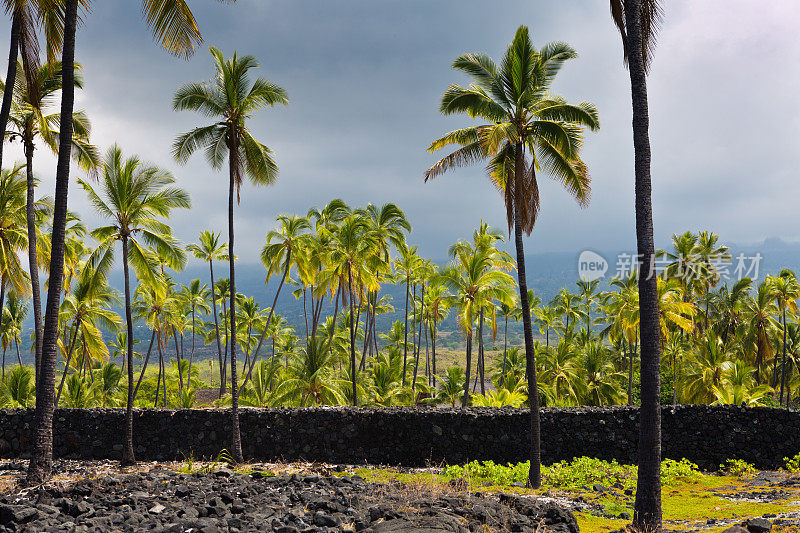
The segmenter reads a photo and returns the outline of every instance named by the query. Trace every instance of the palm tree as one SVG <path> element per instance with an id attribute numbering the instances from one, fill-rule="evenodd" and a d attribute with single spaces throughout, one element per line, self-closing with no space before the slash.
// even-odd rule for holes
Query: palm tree
<path id="1" fill-rule="evenodd" d="M 404 319 L 404 337 L 403 360 L 402 383 L 405 387 L 406 379 L 407 355 L 408 345 L 408 305 L 410 293 L 411 280 L 414 275 L 420 259 L 417 253 L 418 246 L 408 246 L 404 245 L 399 248 L 399 256 L 395 261 L 395 269 L 400 274 L 405 274 L 405 283 L 406 287 Z"/>
<path id="2" fill-rule="evenodd" d="M 347 283 L 347 294 L 350 310 L 349 326 L 350 334 L 350 377 L 352 389 L 352 401 L 354 406 L 358 405 L 356 370 L 355 341 L 357 325 L 354 307 L 356 298 L 362 298 L 360 287 L 372 285 L 373 273 L 369 267 L 367 261 L 375 246 L 374 236 L 368 232 L 369 226 L 368 219 L 360 213 L 353 213 L 343 220 L 341 224 L 333 234 L 328 259 L 330 264 L 331 274 Z"/>
<path id="3" fill-rule="evenodd" d="M 296 255 L 306 244 L 308 238 L 305 232 L 311 229 L 308 219 L 302 217 L 281 215 L 276 218 L 281 224 L 280 229 L 273 229 L 267 234 L 265 246 L 262 248 L 261 257 L 262 262 L 267 269 L 267 275 L 265 283 L 268 283 L 271 276 L 281 270 L 282 276 L 266 321 L 267 325 L 271 321 L 280 293 L 293 265 L 297 267 L 299 265 Z M 249 379 L 256 361 L 257 356 L 266 334 L 266 327 L 260 337 L 252 357 L 252 361 L 243 381 L 242 389 Z"/>
<path id="4" fill-rule="evenodd" d="M 65 297 L 61 307 L 62 323 L 72 323 L 72 339 L 67 342 L 68 334 L 65 330 L 62 351 L 65 362 L 65 366 L 56 396 L 57 405 L 69 369 L 76 342 L 80 338 L 87 354 L 98 355 L 104 358 L 108 356 L 108 347 L 104 341 L 99 325 L 110 331 L 117 331 L 121 322 L 119 317 L 111 308 L 119 303 L 119 299 L 107 283 L 107 275 L 113 260 L 111 250 L 107 249 L 103 252 L 93 254 L 84 264 L 71 288 L 70 293 Z"/>
<path id="5" fill-rule="evenodd" d="M 783 270 L 779 276 L 768 278 L 776 302 L 781 315 L 781 319 L 783 331 L 783 349 L 780 378 L 780 404 L 783 403 L 786 374 L 787 336 L 787 325 L 786 316 L 787 310 L 796 314 L 798 311 L 797 299 L 800 298 L 800 285 L 794 273 L 790 270 Z M 787 396 L 787 409 L 789 404 Z M 775 383 L 775 379 L 773 379 L 773 386 Z"/>
<path id="6" fill-rule="evenodd" d="M 247 73 L 258 66 L 256 59 L 247 55 L 240 58 L 236 52 L 230 60 L 225 60 L 221 51 L 211 46 L 210 50 L 215 62 L 216 76 L 211 82 L 203 84 L 189 84 L 179 89 L 174 98 L 173 106 L 175 110 L 191 110 L 199 112 L 208 117 L 214 117 L 220 120 L 209 126 L 199 127 L 178 137 L 173 146 L 173 156 L 183 164 L 197 149 L 205 148 L 207 159 L 213 168 L 220 169 L 228 155 L 229 185 L 228 212 L 229 237 L 228 242 L 231 291 L 230 309 L 231 321 L 231 331 L 236 332 L 235 319 L 234 213 L 234 191 L 238 202 L 242 182 L 245 175 L 256 185 L 272 185 L 277 181 L 278 169 L 272 155 L 272 150 L 255 139 L 246 126 L 246 121 L 257 111 L 279 104 L 288 105 L 287 93 L 281 88 L 262 78 L 258 78 L 251 84 Z M 232 438 L 233 458 L 239 462 L 242 458 L 238 411 L 238 398 L 239 394 L 236 370 L 236 334 L 231 334 L 231 377 L 233 434 Z"/>
<path id="7" fill-rule="evenodd" d="M 228 255 L 225 251 L 226 245 L 224 242 L 220 242 L 220 234 L 206 230 L 200 233 L 198 244 L 192 243 L 187 246 L 187 250 L 193 253 L 194 257 L 209 263 L 211 294 L 211 298 L 215 330 L 220 372 L 220 389 L 219 394 L 221 398 L 225 393 L 226 382 L 225 373 L 226 366 L 223 363 L 223 355 L 220 338 L 219 323 L 216 301 L 217 300 L 213 264 L 214 260 L 228 260 Z"/>
<path id="8" fill-rule="evenodd" d="M 63 41 L 62 36 L 64 28 L 64 19 L 56 15 L 62 9 L 61 2 L 44 2 L 40 0 L 3 0 L 2 4 L 6 12 L 12 14 L 12 19 L 9 58 L 7 68 L 6 84 L 3 90 L 3 99 L 0 108 L 0 131 L 6 132 L 12 106 L 14 86 L 17 80 L 17 73 L 20 63 L 23 69 L 25 78 L 31 81 L 35 77 L 33 73 L 39 65 L 39 42 L 36 28 L 37 22 L 41 22 L 46 34 L 48 58 L 52 59 L 61 47 Z M 0 142 L 0 167 L 2 167 L 2 160 L 3 148 Z M 22 61 L 18 60 L 20 54 Z"/>
<path id="9" fill-rule="evenodd" d="M 42 331 L 43 330 L 38 265 L 36 211 L 36 203 L 34 199 L 36 182 L 33 170 L 33 157 L 37 141 L 40 137 L 53 152 L 57 154 L 59 133 L 53 127 L 59 120 L 58 114 L 49 109 L 56 95 L 62 88 L 60 62 L 52 62 L 39 67 L 33 67 L 30 78 L 20 77 L 15 81 L 14 96 L 10 119 L 12 128 L 6 131 L 6 136 L 10 141 L 19 140 L 23 146 L 26 162 L 27 188 L 27 208 L 28 256 L 33 300 L 35 373 L 37 377 L 41 352 Z M 80 111 L 73 113 L 73 157 L 84 170 L 89 171 L 97 165 L 98 158 L 95 147 L 89 143 L 90 124 L 84 113 Z M 82 88 L 83 83 L 77 68 L 74 83 L 77 88 Z"/>
<path id="10" fill-rule="evenodd" d="M 437 396 L 442 399 L 447 401 L 454 407 L 459 398 L 463 396 L 464 392 L 462 385 L 465 379 L 464 370 L 458 366 L 452 366 L 447 369 L 445 375 L 441 378 Z M 465 403 L 462 398 L 462 403 Z"/>
<path id="11" fill-rule="evenodd" d="M 480 315 L 480 309 L 489 308 L 494 314 L 495 302 L 510 304 L 513 300 L 513 278 L 507 273 L 496 267 L 493 253 L 486 248 L 460 248 L 453 262 L 439 273 L 441 283 L 453 293 L 447 301 L 459 310 L 458 320 L 466 339 L 466 369 L 462 402 L 462 407 L 466 407 L 469 396 L 469 376 L 473 338 L 473 325 Z"/>
<path id="12" fill-rule="evenodd" d="M 599 283 L 599 279 L 597 280 L 580 280 L 577 284 L 580 290 L 580 297 L 583 301 L 585 308 L 583 311 L 586 317 L 587 333 L 591 332 L 591 326 L 592 322 L 591 315 L 593 309 L 593 305 L 597 298 L 596 290 Z"/>
<path id="13" fill-rule="evenodd" d="M 191 315 L 192 343 L 189 361 L 189 370 L 191 372 L 195 350 L 195 342 L 197 326 L 196 323 L 196 312 L 210 313 L 211 308 L 208 304 L 208 300 L 210 292 L 206 284 L 201 284 L 199 278 L 191 281 L 188 286 L 182 286 L 181 296 L 184 304 L 189 308 Z"/>
<path id="14" fill-rule="evenodd" d="M 0 310 L 3 310 L 7 288 L 18 294 L 25 294 L 28 285 L 19 258 L 19 252 L 27 246 L 27 235 L 25 230 L 26 212 L 26 181 L 22 173 L 24 165 L 19 164 L 10 169 L 5 169 L 0 172 Z M 4 333 L 2 316 L 0 313 L 0 336 Z"/>
<path id="15" fill-rule="evenodd" d="M 652 191 L 650 168 L 651 162 L 646 75 L 655 46 L 655 37 L 661 17 L 660 0 L 611 0 L 612 17 L 622 36 L 625 60 L 630 74 L 633 115 L 633 132 L 635 159 L 635 199 L 638 271 L 649 273 L 638 277 L 641 329 L 641 383 L 640 434 L 638 444 L 638 469 L 633 524 L 638 530 L 660 531 L 662 522 L 660 473 L 661 455 L 660 382 L 660 348 L 657 287 L 655 277 L 651 274 L 654 264 L 654 244 L 651 195 Z"/>
<path id="16" fill-rule="evenodd" d="M 115 221 L 110 225 L 98 228 L 91 233 L 100 242 L 98 250 L 111 250 L 117 241 L 121 241 L 123 269 L 125 284 L 125 310 L 127 339 L 133 339 L 129 266 L 133 265 L 138 279 L 147 284 L 157 283 L 152 260 L 143 244 L 156 248 L 160 254 L 167 256 L 179 256 L 183 253 L 177 246 L 169 228 L 161 219 L 167 219 L 171 210 L 190 207 L 189 195 L 183 190 L 173 186 L 175 180 L 169 172 L 154 166 L 146 165 L 136 157 L 124 158 L 120 147 L 115 145 L 105 154 L 100 173 L 99 193 L 86 181 L 78 180 L 85 190 L 94 209 L 105 217 Z M 126 410 L 125 445 L 123 449 L 123 464 L 135 463 L 133 444 L 133 416 L 132 409 L 134 400 L 133 367 L 133 342 L 128 342 L 126 359 L 128 371 L 128 400 Z"/>
<path id="17" fill-rule="evenodd" d="M 29 484 L 38 485 L 50 478 L 52 470 L 52 421 L 55 397 L 54 381 L 57 355 L 58 325 L 58 313 L 64 264 L 65 234 L 68 215 L 68 196 L 73 127 L 76 34 L 79 4 L 88 5 L 90 0 L 64 0 L 63 9 L 59 6 L 57 20 L 63 20 L 63 31 L 57 32 L 63 37 L 62 56 L 62 94 L 59 133 L 59 145 L 56 172 L 56 185 L 53 216 L 50 267 L 50 281 L 45 311 L 45 321 L 42 339 L 42 353 L 34 423 L 32 453 L 26 480 Z M 154 36 L 168 52 L 188 58 L 202 39 L 193 15 L 185 0 L 143 0 L 142 4 L 147 24 L 151 27 Z"/>
<path id="18" fill-rule="evenodd" d="M 590 188 L 587 167 L 579 158 L 583 127 L 598 128 L 599 123 L 595 106 L 585 102 L 577 105 L 568 104 L 562 97 L 549 94 L 549 88 L 564 62 L 578 54 L 566 43 L 549 43 L 538 51 L 532 46 L 527 27 L 520 26 L 499 67 L 485 54 L 465 54 L 454 60 L 453 67 L 471 76 L 475 82 L 467 88 L 452 84 L 442 98 L 440 110 L 443 114 L 465 113 L 472 117 L 480 117 L 490 123 L 453 131 L 431 144 L 429 152 L 454 143 L 463 146 L 439 161 L 426 172 L 426 181 L 452 168 L 489 158 L 492 180 L 504 196 L 509 230 L 514 229 L 518 278 L 523 321 L 530 390 L 537 390 L 530 309 L 528 300 L 522 233 L 530 234 L 536 221 L 540 205 L 536 171 L 543 170 L 554 177 L 584 206 L 588 201 Z M 541 485 L 540 435 L 538 405 L 538 397 L 535 393 L 530 401 L 531 417 L 531 465 L 528 482 L 533 488 Z M 532 162 L 526 164 L 526 152 L 530 155 Z"/>

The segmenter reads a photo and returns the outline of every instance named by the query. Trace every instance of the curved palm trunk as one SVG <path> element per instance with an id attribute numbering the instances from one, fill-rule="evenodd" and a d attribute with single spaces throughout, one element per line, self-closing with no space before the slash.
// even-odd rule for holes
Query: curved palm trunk
<path id="1" fill-rule="evenodd" d="M 123 451 L 121 464 L 126 465 L 135 464 L 135 456 L 133 444 L 133 405 L 135 397 L 133 363 L 133 334 L 131 301 L 129 267 L 128 260 L 128 241 L 125 236 L 122 243 L 123 249 L 123 264 L 125 299 L 126 339 L 126 348 L 127 380 L 128 384 Z"/>
<path id="2" fill-rule="evenodd" d="M 628 363 L 628 378 L 627 389 L 628 399 L 627 403 L 629 406 L 633 405 L 632 392 L 633 374 L 633 370 L 634 360 L 636 349 L 633 345 L 632 348 L 629 352 Z"/>
<path id="3" fill-rule="evenodd" d="M 480 313 L 479 338 L 479 368 L 480 384 L 481 394 L 485 396 L 485 351 L 483 334 L 484 318 L 484 310 L 482 307 Z"/>
<path id="4" fill-rule="evenodd" d="M 515 206 L 514 229 L 518 279 L 523 322 L 526 362 L 526 375 L 528 383 L 530 414 L 530 467 L 527 485 L 533 488 L 538 488 L 541 484 L 541 447 L 539 401 L 535 357 L 532 334 L 531 314 L 528 295 L 521 221 L 520 222 L 519 206 Z M 515 145 L 515 180 L 520 180 L 524 173 L 523 148 L 522 142 Z M 522 187 L 520 181 L 514 187 Z"/>
<path id="5" fill-rule="evenodd" d="M 466 345 L 466 367 L 464 388 L 464 392 L 462 398 L 462 408 L 466 408 L 468 401 L 469 395 L 470 373 L 472 350 L 472 340 L 471 325 L 470 330 L 467 334 Z"/>
<path id="6" fill-rule="evenodd" d="M 6 81 L 3 94 L 2 105 L 0 108 L 0 131 L 6 132 L 7 128 L 13 96 L 14 82 L 16 75 L 18 61 L 20 29 L 21 24 L 19 15 L 14 14 L 12 18 L 11 35 L 9 55 L 7 70 Z M 0 168 L 2 168 L 3 147 L 4 143 L 0 143 Z"/>
<path id="7" fill-rule="evenodd" d="M 52 428 L 55 394 L 54 386 L 58 335 L 58 316 L 63 277 L 66 220 L 67 216 L 70 162 L 73 127 L 74 89 L 74 61 L 78 0 L 65 0 L 65 20 L 62 59 L 62 94 L 58 159 L 57 163 L 50 268 L 50 283 L 48 289 L 46 313 L 42 342 L 42 354 L 40 362 L 40 375 L 37 387 L 35 415 L 32 439 L 32 452 L 26 482 L 30 484 L 40 484 L 50 478 L 52 470 L 53 435 Z"/>
<path id="8" fill-rule="evenodd" d="M 275 295 L 270 312 L 265 322 L 266 325 L 260 336 L 258 344 L 252 356 L 252 360 L 246 375 L 239 391 L 241 393 L 251 376 L 260 349 L 264 340 L 277 304 L 277 300 L 290 270 L 291 262 L 291 249 L 288 249 L 286 263 L 281 281 Z M 273 339 L 273 358 L 274 356 L 274 337 Z M 306 330 L 308 330 L 307 317 L 306 319 Z M 304 311 L 305 309 L 305 299 L 304 301 Z"/>
<path id="9" fill-rule="evenodd" d="M 404 318 L 405 323 L 404 326 L 404 345 L 403 362 L 402 385 L 405 386 L 406 384 L 407 351 L 408 343 L 408 309 L 409 293 L 410 275 L 407 274 L 406 285 L 405 311 Z"/>
<path id="10" fill-rule="evenodd" d="M 0 274 L 0 338 L 2 338 L 3 330 L 3 323 L 2 323 L 4 303 L 5 299 L 5 280 L 2 274 Z M 5 352 L 7 348 L 3 347 L 2 364 L 2 377 L 5 378 Z"/>
<path id="11" fill-rule="evenodd" d="M 413 376 L 412 386 L 412 390 L 415 390 L 415 388 L 418 372 L 422 339 L 423 324 L 422 309 L 420 311 L 420 317 L 417 336 L 417 343 L 415 357 L 415 364 Z M 424 302 L 424 295 L 425 287 L 424 282 L 421 287 L 421 302 Z"/>
<path id="12" fill-rule="evenodd" d="M 432 362 L 432 383 L 433 387 L 436 387 L 436 326 L 436 322 L 434 321 L 431 327 L 431 346 L 432 354 L 431 352 Z"/>
<path id="13" fill-rule="evenodd" d="M 508 316 L 505 317 L 504 338 L 504 353 L 503 357 L 501 373 L 500 378 L 500 386 L 502 387 L 504 384 L 504 379 L 506 370 L 507 358 L 507 336 L 508 320 Z"/>
<path id="14" fill-rule="evenodd" d="M 151 339 L 148 350 L 144 359 L 141 372 L 136 384 L 133 390 L 133 401 L 136 397 L 144 376 L 151 355 L 152 349 L 156 336 L 155 329 L 151 334 Z"/>
<path id="15" fill-rule="evenodd" d="M 32 143 L 26 141 L 25 148 L 27 185 L 26 204 L 26 210 L 28 245 L 29 272 L 31 281 L 35 339 L 34 352 L 34 369 L 35 383 L 38 382 L 41 355 L 43 326 L 42 322 L 41 299 L 41 287 L 39 282 L 35 212 L 34 208 L 35 182 L 33 172 L 33 153 L 34 147 Z"/>
<path id="16" fill-rule="evenodd" d="M 231 387 L 232 405 L 231 412 L 232 434 L 232 458 L 239 463 L 243 461 L 242 447 L 239 420 L 239 392 L 237 380 L 237 365 L 236 305 L 236 295 L 234 253 L 234 200 L 238 149 L 235 143 L 237 133 L 235 128 L 230 132 L 229 155 L 229 197 L 228 202 L 229 258 L 230 280 L 230 336 L 231 378 Z"/>
<path id="17" fill-rule="evenodd" d="M 176 327 L 172 327 L 173 338 L 175 346 L 176 359 L 178 364 L 179 388 L 179 394 L 183 394 L 183 376 L 181 362 L 182 364 L 182 358 L 179 346 Z"/>
<path id="18" fill-rule="evenodd" d="M 641 374 L 641 396 L 637 486 L 634 509 L 633 526 L 642 531 L 660 531 L 662 523 L 660 473 L 661 451 L 660 363 L 661 355 L 656 277 L 649 274 L 655 258 L 651 196 L 652 192 L 650 169 L 649 123 L 646 78 L 642 53 L 641 26 L 642 7 L 641 0 L 626 0 L 625 7 L 629 72 L 630 73 L 633 115 L 632 121 L 635 158 L 635 198 L 637 249 L 640 259 L 638 286 L 639 291 L 641 354 L 640 360 Z"/>
<path id="19" fill-rule="evenodd" d="M 787 352 L 786 348 L 787 336 L 786 309 L 784 308 L 782 313 L 783 329 L 783 350 L 781 368 L 780 398 L 780 404 L 783 403 L 785 383 L 786 381 L 786 356 Z M 787 400 L 786 405 L 788 409 L 789 403 L 787 394 Z"/>
<path id="20" fill-rule="evenodd" d="M 351 378 L 353 401 L 353 406 L 358 406 L 356 379 L 355 334 L 354 325 L 354 298 L 352 288 L 352 277 L 351 266 L 348 264 L 348 286 L 350 294 L 349 302 L 350 312 L 350 354 Z"/>
<path id="21" fill-rule="evenodd" d="M 55 405 L 59 405 L 60 398 L 62 393 L 63 386 L 65 382 L 68 371 L 69 365 L 73 352 L 75 343 L 77 339 L 80 322 L 78 318 L 76 318 L 74 326 L 74 332 L 71 341 L 70 340 L 67 356 L 65 360 L 65 364 L 64 371 L 61 378 L 57 392 L 55 401 Z"/>
<path id="22" fill-rule="evenodd" d="M 195 332 L 196 322 L 195 324 L 196 309 L 194 305 L 192 307 L 192 348 L 190 353 L 189 362 L 189 375 L 187 378 L 187 388 L 190 384 L 192 371 L 194 352 L 195 354 Z"/>
<path id="23" fill-rule="evenodd" d="M 216 342 L 218 350 L 219 368 L 220 366 L 220 389 L 219 394 L 220 398 L 225 392 L 225 381 L 223 373 L 223 367 L 224 369 L 220 336 L 218 315 L 216 303 L 216 295 L 215 297 L 216 290 L 214 278 L 213 264 L 213 260 L 209 259 L 211 289 L 211 295 L 216 337 Z"/>

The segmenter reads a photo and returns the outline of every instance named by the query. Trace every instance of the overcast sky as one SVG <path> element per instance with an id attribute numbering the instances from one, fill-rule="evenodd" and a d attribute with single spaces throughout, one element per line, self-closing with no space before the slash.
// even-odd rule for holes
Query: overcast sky
<path id="1" fill-rule="evenodd" d="M 425 185 L 422 172 L 438 158 L 425 150 L 432 139 L 470 120 L 438 115 L 439 99 L 449 83 L 468 81 L 449 66 L 458 54 L 475 50 L 499 58 L 520 24 L 529 26 L 537 46 L 556 39 L 569 42 L 581 55 L 565 66 L 552 89 L 572 101 L 591 100 L 600 112 L 601 130 L 586 136 L 584 158 L 591 171 L 593 192 L 590 207 L 581 210 L 559 186 L 541 175 L 542 216 L 527 244 L 527 252 L 634 249 L 633 164 L 629 80 L 621 58 L 621 43 L 604 1 L 416 0 L 239 0 L 235 6 L 204 0 L 192 1 L 205 42 L 190 61 L 171 57 L 155 45 L 143 21 L 138 1 L 103 0 L 94 2 L 94 9 L 77 35 L 77 58 L 84 66 L 85 90 L 77 95 L 77 108 L 85 109 L 93 123 L 93 141 L 104 150 L 116 141 L 126 152 L 171 169 L 192 197 L 193 210 L 176 213 L 170 220 L 179 238 L 191 243 L 202 229 L 226 230 L 227 174 L 212 171 L 199 153 L 183 168 L 172 160 L 169 147 L 177 135 L 207 121 L 197 114 L 171 111 L 172 95 L 182 83 L 209 79 L 214 71 L 207 45 L 258 57 L 260 74 L 288 90 L 290 106 L 265 110 L 249 124 L 256 137 L 275 150 L 281 173 L 277 185 L 266 189 L 246 186 L 237 213 L 237 253 L 243 262 L 256 262 L 265 235 L 278 213 L 302 213 L 337 196 L 354 205 L 394 201 L 405 211 L 414 227 L 411 239 L 427 257 L 444 258 L 447 245 L 469 235 L 482 218 L 497 227 L 505 227 L 503 203 L 478 166 L 453 172 Z M 649 81 L 656 240 L 661 245 L 675 232 L 710 228 L 728 242 L 751 242 L 769 236 L 796 237 L 800 123 L 797 21 L 800 17 L 800 2 L 686 1 L 669 0 Z M 55 158 L 41 145 L 35 158 L 42 193 L 53 194 Z M 85 194 L 72 182 L 69 206 L 83 215 L 90 226 L 100 222 L 87 207 Z M 16 146 L 9 157 L 22 157 Z M 8 35 L 7 21 L 0 32 Z"/>

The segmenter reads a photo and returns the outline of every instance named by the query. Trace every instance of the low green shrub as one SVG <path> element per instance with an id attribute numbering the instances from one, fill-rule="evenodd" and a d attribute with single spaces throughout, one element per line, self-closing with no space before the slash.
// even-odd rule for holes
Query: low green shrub
<path id="1" fill-rule="evenodd" d="M 609 461 L 587 457 L 580 457 L 569 461 L 563 461 L 542 467 L 542 477 L 543 485 L 566 489 L 576 489 L 589 488 L 596 484 L 607 486 L 619 484 L 624 488 L 636 488 L 637 468 L 633 465 L 622 465 L 615 460 Z M 475 483 L 491 482 L 497 485 L 506 486 L 515 482 L 526 483 L 529 469 L 529 462 L 502 465 L 491 461 L 473 461 L 464 465 L 452 465 L 446 466 L 443 473 L 448 477 L 466 479 Z M 697 465 L 685 459 L 678 461 L 667 459 L 662 462 L 661 471 L 662 484 L 667 486 L 685 483 L 696 483 L 703 477 Z"/>
<path id="2" fill-rule="evenodd" d="M 696 483 L 703 477 L 697 465 L 684 458 L 679 461 L 668 459 L 662 460 L 661 469 L 661 478 L 662 484 L 667 486 L 685 483 Z"/>
<path id="3" fill-rule="evenodd" d="M 792 458 L 788 457 L 784 458 L 786 468 L 789 472 L 794 473 L 800 473 L 800 452 Z"/>
<path id="4" fill-rule="evenodd" d="M 726 462 L 720 465 L 720 471 L 736 477 L 740 477 L 750 475 L 756 472 L 755 466 L 752 464 L 740 459 L 728 459 Z"/>

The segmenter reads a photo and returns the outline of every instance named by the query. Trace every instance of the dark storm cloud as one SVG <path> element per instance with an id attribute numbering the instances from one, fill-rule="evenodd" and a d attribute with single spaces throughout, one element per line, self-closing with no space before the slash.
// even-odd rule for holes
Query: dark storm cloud
<path id="1" fill-rule="evenodd" d="M 481 218 L 498 227 L 505 228 L 502 202 L 476 165 L 423 185 L 422 173 L 437 158 L 424 151 L 434 137 L 467 123 L 465 118 L 439 116 L 438 101 L 449 82 L 467 82 L 449 66 L 459 53 L 480 50 L 498 58 L 519 24 L 528 24 L 538 45 L 551 40 L 567 40 L 581 55 L 564 68 L 554 89 L 573 101 L 590 100 L 600 109 L 601 132 L 587 134 L 584 155 L 592 173 L 594 191 L 590 207 L 582 210 L 554 183 L 542 178 L 542 216 L 528 247 L 529 251 L 574 251 L 580 249 L 631 249 L 634 241 L 629 82 L 621 61 L 621 46 L 604 2 L 469 1 L 295 1 L 241 0 L 234 6 L 204 1 L 193 1 L 206 43 L 189 62 L 173 58 L 157 48 L 144 25 L 137 1 L 98 1 L 78 36 L 78 60 L 83 64 L 86 87 L 78 101 L 94 122 L 94 141 L 104 149 L 118 141 L 124 150 L 171 169 L 192 195 L 194 210 L 174 215 L 172 223 L 181 240 L 192 241 L 201 229 L 225 229 L 226 176 L 210 169 L 199 153 L 183 168 L 171 161 L 170 146 L 176 135 L 204 122 L 202 116 L 171 111 L 171 96 L 181 84 L 210 78 L 213 69 L 206 45 L 256 56 L 263 66 L 258 73 L 286 88 L 292 101 L 289 107 L 267 110 L 251 120 L 256 137 L 275 149 L 282 174 L 276 186 L 259 190 L 248 186 L 237 214 L 238 249 L 241 261 L 256 262 L 264 235 L 280 212 L 299 212 L 339 196 L 354 205 L 395 201 L 405 210 L 415 228 L 412 238 L 428 256 L 443 258 L 447 245 L 470 234 Z M 799 81 L 795 65 L 798 49 L 791 24 L 800 8 L 789 2 L 761 9 L 753 3 L 721 2 L 669 2 L 650 83 L 657 241 L 684 229 L 709 228 L 731 241 L 746 241 L 783 233 L 781 221 L 794 213 L 799 115 L 793 104 Z M 43 190 L 52 190 L 53 160 L 42 147 L 36 157 Z M 82 192 L 73 186 L 71 206 L 96 225 Z"/>

